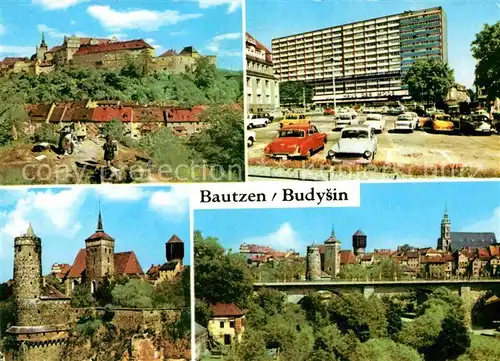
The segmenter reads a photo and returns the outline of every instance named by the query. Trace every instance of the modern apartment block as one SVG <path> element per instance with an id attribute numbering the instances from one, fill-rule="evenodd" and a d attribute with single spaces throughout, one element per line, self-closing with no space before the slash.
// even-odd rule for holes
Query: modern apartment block
<path id="1" fill-rule="evenodd" d="M 273 110 L 279 107 L 279 84 L 273 70 L 273 65 L 271 53 L 268 49 L 249 34 L 246 33 L 246 44 L 247 80 L 246 78 L 247 85 L 246 89 L 248 106 L 250 111 L 256 112 L 260 110 Z"/>
<path id="2" fill-rule="evenodd" d="M 336 99 L 338 103 L 357 103 L 409 100 L 408 92 L 402 81 L 405 73 L 417 59 L 424 57 L 433 57 L 447 63 L 447 24 L 445 11 L 440 7 L 407 12 L 308 32 L 274 39 L 272 41 L 272 52 L 275 72 L 280 81 L 305 81 L 311 84 L 314 90 L 313 102 L 317 104 L 333 103 L 333 89 L 332 68 L 335 67 L 335 79 Z"/>

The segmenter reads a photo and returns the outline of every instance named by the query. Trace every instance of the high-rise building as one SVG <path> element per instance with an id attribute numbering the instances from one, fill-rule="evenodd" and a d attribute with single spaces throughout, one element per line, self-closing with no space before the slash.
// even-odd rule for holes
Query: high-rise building
<path id="1" fill-rule="evenodd" d="M 259 111 L 272 110 L 279 108 L 279 84 L 274 74 L 271 52 L 263 45 L 246 32 L 246 51 L 247 85 L 246 89 L 247 95 L 247 99 L 249 110 L 255 112 Z"/>
<path id="2" fill-rule="evenodd" d="M 447 63 L 447 23 L 445 13 L 441 7 L 427 9 L 386 16 L 278 38 L 272 40 L 272 54 L 275 72 L 280 81 L 305 81 L 313 86 L 314 91 L 313 102 L 317 104 L 325 104 L 332 103 L 334 98 L 333 85 L 335 79 L 335 99 L 340 103 L 391 101 L 410 99 L 406 88 L 402 81 L 405 73 L 418 58 L 432 57 Z M 333 80 L 331 68 L 335 68 Z"/>

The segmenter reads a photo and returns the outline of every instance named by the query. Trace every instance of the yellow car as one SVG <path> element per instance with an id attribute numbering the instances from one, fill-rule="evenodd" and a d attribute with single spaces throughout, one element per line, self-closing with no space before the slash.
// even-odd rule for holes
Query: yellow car
<path id="1" fill-rule="evenodd" d="M 427 121 L 424 125 L 424 129 L 440 132 L 452 132 L 454 129 L 454 124 L 452 120 L 450 115 L 442 113 L 436 113 L 432 115 L 431 119 Z"/>
<path id="2" fill-rule="evenodd" d="M 300 114 L 291 113 L 284 115 L 283 119 L 280 122 L 280 128 L 282 128 L 285 126 L 309 124 L 311 123 L 311 120 L 304 114 Z"/>

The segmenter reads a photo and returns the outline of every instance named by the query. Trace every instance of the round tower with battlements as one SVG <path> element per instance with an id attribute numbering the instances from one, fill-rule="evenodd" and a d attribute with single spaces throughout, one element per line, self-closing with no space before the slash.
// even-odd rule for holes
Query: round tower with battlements
<path id="1" fill-rule="evenodd" d="M 364 255 L 367 244 L 367 235 L 360 230 L 357 230 L 353 235 L 352 237 L 353 251 L 356 256 L 360 256 Z"/>
<path id="2" fill-rule="evenodd" d="M 306 280 L 317 280 L 321 278 L 321 259 L 320 255 L 319 248 L 313 244 L 307 247 L 306 266 Z"/>
<path id="3" fill-rule="evenodd" d="M 41 294 L 42 286 L 41 239 L 36 236 L 30 223 L 27 232 L 23 235 L 15 238 L 14 243 L 14 297 L 17 303 L 38 299 Z"/>

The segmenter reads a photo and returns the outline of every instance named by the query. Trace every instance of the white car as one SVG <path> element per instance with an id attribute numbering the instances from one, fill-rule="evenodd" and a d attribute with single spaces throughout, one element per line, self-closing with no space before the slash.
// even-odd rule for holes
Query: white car
<path id="1" fill-rule="evenodd" d="M 337 118 L 336 118 L 334 130 L 341 129 L 342 129 L 346 126 L 351 125 L 358 124 L 359 122 L 357 115 L 350 113 L 342 113 L 340 114 L 339 114 Z"/>
<path id="2" fill-rule="evenodd" d="M 371 127 L 367 125 L 358 125 L 354 126 L 346 126 L 341 132 L 339 141 L 328 151 L 327 158 L 336 163 L 348 161 L 353 161 L 359 163 L 371 163 L 375 156 L 377 149 L 377 139 L 375 135 L 375 130 Z"/>
<path id="3" fill-rule="evenodd" d="M 375 131 L 382 133 L 385 128 L 386 124 L 386 120 L 384 118 L 381 114 L 369 114 L 366 116 L 366 120 L 362 123 L 368 125 L 372 127 Z"/>
<path id="4" fill-rule="evenodd" d="M 419 119 L 416 113 L 404 113 L 400 115 L 399 115 L 394 123 L 394 130 L 408 130 L 412 132 L 417 128 L 419 121 Z"/>
<path id="5" fill-rule="evenodd" d="M 252 114 L 248 114 L 247 117 L 246 121 L 246 125 L 247 129 L 251 129 L 257 127 L 266 127 L 268 123 L 269 119 L 267 118 L 259 117 L 256 115 Z"/>
<path id="6" fill-rule="evenodd" d="M 247 147 L 251 147 L 255 141 L 256 139 L 256 132 L 252 131 L 248 131 L 246 132 L 247 138 Z"/>

